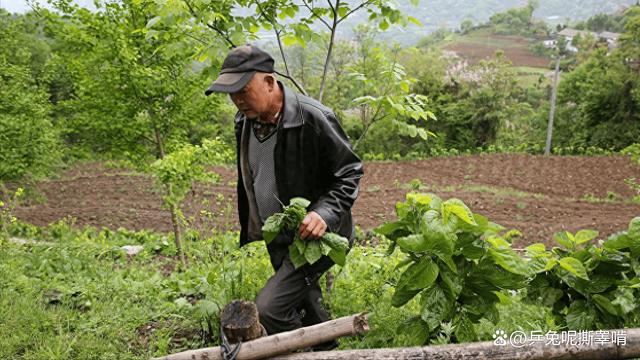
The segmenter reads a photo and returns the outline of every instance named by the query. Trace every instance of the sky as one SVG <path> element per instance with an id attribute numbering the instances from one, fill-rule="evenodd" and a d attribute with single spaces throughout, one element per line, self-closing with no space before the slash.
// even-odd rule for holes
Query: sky
<path id="1" fill-rule="evenodd" d="M 30 6 L 28 4 L 27 0 L 0 0 L 0 7 L 12 13 L 22 13 L 26 12 L 30 10 Z M 93 4 L 93 0 L 75 0 L 74 2 L 84 7 L 94 8 Z M 47 4 L 45 0 L 37 1 L 47 8 L 51 8 Z"/>

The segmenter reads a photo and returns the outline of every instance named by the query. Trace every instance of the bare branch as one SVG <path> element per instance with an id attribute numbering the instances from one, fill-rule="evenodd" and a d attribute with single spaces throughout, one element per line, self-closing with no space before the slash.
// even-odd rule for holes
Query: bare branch
<path id="1" fill-rule="evenodd" d="M 226 34 L 214 24 L 209 23 L 205 23 L 203 22 L 206 26 L 213 30 L 221 36 L 232 48 L 236 47 L 235 43 L 229 38 L 228 34 Z M 183 0 L 185 4 L 186 4 L 188 8 L 190 13 L 196 18 L 198 18 L 198 16 L 196 12 L 192 6 L 188 1 L 189 0 Z"/>
<path id="2" fill-rule="evenodd" d="M 335 14 L 337 10 L 337 5 L 334 7 L 331 1 L 332 0 L 327 0 L 327 2 L 331 9 L 333 14 Z"/>
<path id="3" fill-rule="evenodd" d="M 237 47 L 237 45 L 229 38 L 228 34 L 225 33 L 215 25 L 210 23 L 206 23 L 205 25 L 211 29 L 215 31 L 233 48 Z"/>
<path id="4" fill-rule="evenodd" d="M 378 102 L 378 106 L 375 111 L 369 122 L 366 126 L 362 134 L 356 141 L 353 147 L 354 151 L 363 139 L 368 131 L 370 127 L 373 123 L 378 121 L 384 118 L 388 115 L 386 114 L 379 119 L 377 117 L 382 108 L 382 104 Z M 391 78 L 391 70 L 389 73 L 387 84 L 388 85 L 383 93 L 383 97 L 387 96 L 391 88 L 392 79 Z M 390 68 L 393 69 L 397 61 L 397 52 L 392 64 Z"/>
<path id="5" fill-rule="evenodd" d="M 259 1 L 255 1 L 256 4 L 261 14 L 266 20 L 270 22 L 274 29 L 279 48 L 280 53 L 284 64 L 286 75 L 282 74 L 278 74 L 290 80 L 299 91 L 305 95 L 307 95 L 307 93 L 303 87 L 297 83 L 297 82 L 291 75 L 289 70 L 287 61 L 286 57 L 282 43 L 280 33 L 281 35 L 281 30 L 278 30 L 278 26 L 277 22 L 273 19 L 268 17 L 266 13 L 262 8 Z"/>
<path id="6" fill-rule="evenodd" d="M 276 30 L 275 29 L 276 37 L 281 55 L 284 64 L 285 70 L 287 76 L 291 76 L 290 72 L 288 68 L 286 57 L 281 40 L 280 33 L 280 31 Z"/>
<path id="7" fill-rule="evenodd" d="M 290 73 L 288 67 L 287 61 L 282 44 L 281 39 L 281 30 L 278 29 L 278 25 L 276 21 L 268 16 L 261 6 L 259 1 L 253 2 L 256 4 L 260 12 L 261 16 L 265 18 L 273 27 L 275 33 L 279 48 L 280 53 L 284 64 L 286 75 L 290 77 Z"/>
<path id="8" fill-rule="evenodd" d="M 257 6 L 260 12 L 260 15 L 265 18 L 268 22 L 272 24 L 274 27 L 275 28 L 277 24 L 274 19 L 269 17 L 263 9 L 259 1 L 254 1 L 254 2 Z"/>
<path id="9" fill-rule="evenodd" d="M 331 57 L 335 40 L 336 29 L 338 25 L 338 15 L 337 11 L 333 11 L 333 20 L 332 25 L 330 28 L 330 38 L 328 46 L 327 54 L 325 59 L 318 98 L 318 101 L 322 102 L 322 100 L 324 93 L 329 64 L 331 60 Z M 340 5 L 340 0 L 336 0 L 335 8 L 338 9 Z"/>
<path id="10" fill-rule="evenodd" d="M 374 2 L 371 0 L 369 0 L 362 3 L 348 12 L 342 17 L 338 20 L 338 23 L 342 22 L 344 20 L 350 16 L 353 13 L 368 5 L 369 5 Z"/>
<path id="11" fill-rule="evenodd" d="M 289 79 L 300 92 L 306 96 L 308 96 L 308 94 L 304 88 L 292 77 L 282 73 L 275 71 L 276 74 L 285 78 Z"/>
<path id="12" fill-rule="evenodd" d="M 306 8 L 310 11 L 313 16 L 314 17 L 318 19 L 330 30 L 331 30 L 331 27 L 328 22 L 315 12 L 313 8 L 309 6 L 309 5 L 306 0 L 302 0 L 303 3 Z"/>
<path id="13" fill-rule="evenodd" d="M 204 45 L 209 45 L 209 43 L 208 43 L 202 39 L 192 35 L 188 32 L 186 31 L 182 31 L 184 32 L 180 32 L 179 35 L 185 35 L 188 37 L 201 43 Z"/>

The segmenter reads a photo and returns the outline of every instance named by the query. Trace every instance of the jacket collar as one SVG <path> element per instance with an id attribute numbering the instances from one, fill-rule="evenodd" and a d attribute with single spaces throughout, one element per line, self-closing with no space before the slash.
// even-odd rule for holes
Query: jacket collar
<path id="1" fill-rule="evenodd" d="M 300 126 L 304 124 L 304 120 L 300 106 L 298 95 L 279 81 L 278 82 L 283 92 L 284 102 L 282 120 L 280 124 L 283 128 L 292 128 Z M 235 119 L 236 123 L 244 122 L 246 118 L 241 112 L 237 112 Z"/>
<path id="2" fill-rule="evenodd" d="M 300 126 L 304 124 L 304 120 L 300 106 L 298 95 L 279 81 L 278 83 L 283 91 L 284 95 L 284 110 L 282 118 L 282 128 L 292 128 Z"/>

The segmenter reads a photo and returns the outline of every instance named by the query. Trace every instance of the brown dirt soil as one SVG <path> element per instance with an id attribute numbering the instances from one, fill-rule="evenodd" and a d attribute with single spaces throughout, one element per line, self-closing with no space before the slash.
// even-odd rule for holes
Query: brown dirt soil
<path id="1" fill-rule="evenodd" d="M 422 191 L 434 192 L 444 198 L 458 197 L 468 204 L 473 211 L 507 227 L 521 230 L 525 236 L 514 244 L 520 246 L 535 242 L 549 243 L 552 233 L 562 230 L 576 231 L 582 228 L 598 229 L 603 237 L 626 228 L 630 219 L 640 215 L 640 205 L 625 201 L 635 194 L 623 183 L 626 178 L 640 178 L 640 167 L 632 165 L 627 157 L 614 156 L 588 157 L 569 156 L 545 158 L 541 156 L 496 154 L 475 156 L 439 158 L 417 161 L 389 163 L 367 163 L 359 197 L 353 210 L 356 223 L 366 231 L 394 217 L 394 203 L 402 200 L 409 189 L 408 183 L 415 178 L 415 185 L 423 184 Z M 170 216 L 161 207 L 160 196 L 153 189 L 153 180 L 149 177 L 132 173 L 122 169 L 109 169 L 99 162 L 78 166 L 62 174 L 60 178 L 37 183 L 37 188 L 46 198 L 46 202 L 25 204 L 16 208 L 15 213 L 19 219 L 43 226 L 67 216 L 77 218 L 76 225 L 106 226 L 111 228 L 150 229 L 166 232 L 171 231 Z M 235 167 L 216 168 L 223 180 L 217 185 L 196 184 L 195 194 L 190 194 L 185 201 L 185 213 L 197 228 L 226 230 L 237 227 L 235 200 Z M 621 200 L 597 202 L 581 200 L 587 195 L 604 200 L 608 195 Z"/>
<path id="2" fill-rule="evenodd" d="M 482 60 L 489 59 L 493 57 L 498 50 L 504 51 L 505 57 L 511 61 L 514 66 L 526 66 L 533 67 L 548 68 L 551 59 L 533 54 L 528 48 L 529 44 L 526 40 L 518 37 L 500 36 L 494 35 L 493 37 L 498 40 L 503 40 L 513 42 L 513 45 L 505 46 L 500 46 L 493 44 L 483 44 L 468 42 L 461 42 L 452 44 L 445 47 L 446 50 L 453 51 L 463 58 L 468 60 L 472 65 Z"/>

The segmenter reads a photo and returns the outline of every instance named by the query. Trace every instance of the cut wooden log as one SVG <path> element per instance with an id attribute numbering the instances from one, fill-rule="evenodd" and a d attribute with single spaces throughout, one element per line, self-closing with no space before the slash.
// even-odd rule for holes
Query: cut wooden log
<path id="1" fill-rule="evenodd" d="M 609 330 L 610 334 L 615 331 L 619 335 L 623 330 L 625 334 L 625 343 L 616 344 L 610 341 L 602 344 L 594 343 L 582 345 L 576 344 L 547 345 L 547 340 L 528 341 L 521 347 L 514 346 L 508 343 L 502 346 L 496 345 L 492 342 L 485 342 L 417 347 L 352 350 L 324 352 L 298 353 L 274 358 L 274 360 L 375 360 L 395 359 L 402 360 L 427 359 L 431 360 L 484 359 L 505 360 L 509 359 L 524 360 L 573 359 L 588 359 L 592 360 L 603 359 L 628 359 L 640 357 L 640 328 L 634 329 Z"/>
<path id="2" fill-rule="evenodd" d="M 242 341 L 249 341 L 267 335 L 259 320 L 259 316 L 256 304 L 249 301 L 235 300 L 224 307 L 221 313 L 221 325 L 229 343 L 233 344 Z"/>
<path id="3" fill-rule="evenodd" d="M 317 345 L 345 336 L 352 336 L 365 333 L 369 329 L 365 313 L 344 317 L 311 326 L 256 339 L 242 344 L 236 358 L 238 360 L 252 360 L 269 358 L 275 356 L 289 353 L 295 350 Z M 212 347 L 187 351 L 152 359 L 153 360 L 222 360 L 221 347 Z"/>

